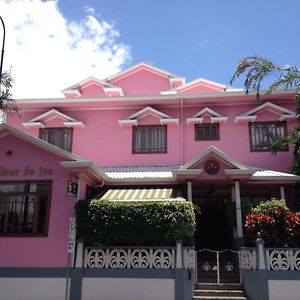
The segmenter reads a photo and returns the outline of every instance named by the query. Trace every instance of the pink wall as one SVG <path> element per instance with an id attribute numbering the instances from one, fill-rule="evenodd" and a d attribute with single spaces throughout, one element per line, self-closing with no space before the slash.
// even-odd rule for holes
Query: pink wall
<path id="1" fill-rule="evenodd" d="M 86 124 L 86 128 L 76 127 L 73 131 L 73 152 L 86 159 L 94 161 L 101 166 L 156 165 L 176 165 L 183 164 L 191 160 L 212 145 L 218 148 L 239 162 L 246 165 L 289 172 L 293 152 L 280 152 L 275 156 L 268 152 L 250 152 L 249 131 L 248 122 L 235 123 L 235 117 L 244 113 L 259 105 L 255 102 L 250 105 L 203 105 L 183 107 L 183 117 L 181 121 L 181 110 L 180 106 L 171 107 L 161 104 L 152 107 L 158 110 L 180 120 L 179 125 L 169 123 L 167 133 L 168 150 L 167 154 L 132 154 L 132 126 L 122 126 L 117 122 L 151 104 L 151 102 L 140 102 L 127 109 L 119 108 L 112 109 L 88 110 L 84 108 L 77 110 L 68 109 L 60 111 Z M 220 140 L 214 141 L 194 141 L 194 124 L 187 125 L 186 120 L 207 106 L 222 115 L 228 117 L 227 123 L 220 123 Z M 38 128 L 26 129 L 20 124 L 46 111 L 45 110 L 38 112 L 25 112 L 21 119 L 12 118 L 9 123 L 33 135 L 38 136 Z M 258 114 L 258 120 L 278 120 L 279 116 L 268 111 Z M 160 124 L 158 118 L 149 115 L 139 120 L 140 124 Z M 295 121 L 287 120 L 288 131 L 292 130 Z M 294 105 L 281 105 L 292 110 Z M 59 125 L 51 122 L 49 126 Z"/>
<path id="2" fill-rule="evenodd" d="M 10 170 L 19 170 L 19 176 L 0 176 L 0 181 L 52 180 L 52 195 L 50 205 L 50 215 L 48 231 L 48 237 L 0 237 L 0 247 L 1 251 L 0 260 L 0 267 L 62 267 L 66 266 L 67 260 L 67 251 L 68 229 L 69 219 L 74 213 L 75 198 L 67 196 L 66 189 L 69 176 L 59 163 L 62 159 L 52 154 L 33 145 L 23 141 L 11 135 L 1 137 L 0 167 Z M 24 170 L 30 168 L 35 173 L 32 175 L 24 175 Z M 41 167 L 44 170 L 48 169 L 52 171 L 52 175 L 47 174 L 47 172 L 40 174 Z M 6 156 L 5 154 L 9 150 L 13 151 L 13 156 Z"/>
<path id="3" fill-rule="evenodd" d="M 117 78 L 111 81 L 112 84 L 122 88 L 125 95 L 129 96 L 130 95 L 155 95 L 160 94 L 161 91 L 169 90 L 171 87 L 169 82 L 169 78 L 166 76 L 162 76 L 148 71 L 143 69 L 140 69 L 126 77 Z"/>

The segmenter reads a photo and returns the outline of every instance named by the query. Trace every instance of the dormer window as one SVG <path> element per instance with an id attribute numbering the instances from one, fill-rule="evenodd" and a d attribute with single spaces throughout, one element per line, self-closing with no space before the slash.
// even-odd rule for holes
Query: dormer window
<path id="1" fill-rule="evenodd" d="M 40 138 L 45 141 L 58 147 L 71 152 L 72 148 L 72 137 L 73 129 L 71 128 L 67 128 L 63 127 L 61 128 L 40 128 Z"/>
<path id="2" fill-rule="evenodd" d="M 137 126 L 133 127 L 133 153 L 137 154 L 148 153 L 167 153 L 167 143 L 166 139 L 167 135 L 167 126 L 163 125 L 148 125 L 146 126 Z"/>

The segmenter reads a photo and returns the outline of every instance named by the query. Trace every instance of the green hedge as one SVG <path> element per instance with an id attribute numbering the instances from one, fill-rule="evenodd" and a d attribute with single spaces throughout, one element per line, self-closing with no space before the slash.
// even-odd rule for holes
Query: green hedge
<path id="1" fill-rule="evenodd" d="M 133 245 L 146 246 L 173 245 L 175 240 L 192 237 L 195 229 L 195 217 L 193 204 L 187 201 L 153 202 L 123 202 L 96 200 L 89 201 L 79 201 L 76 205 L 77 227 L 77 234 L 78 238 L 84 240 L 85 243 L 91 245 L 114 246 L 124 246 Z"/>

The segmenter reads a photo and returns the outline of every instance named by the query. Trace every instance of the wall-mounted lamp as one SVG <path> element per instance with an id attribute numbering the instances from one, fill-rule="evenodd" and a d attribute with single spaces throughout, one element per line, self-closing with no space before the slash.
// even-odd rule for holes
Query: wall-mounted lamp
<path id="1" fill-rule="evenodd" d="M 6 150 L 6 156 L 12 156 L 13 154 L 12 150 L 8 150 L 7 152 Z"/>

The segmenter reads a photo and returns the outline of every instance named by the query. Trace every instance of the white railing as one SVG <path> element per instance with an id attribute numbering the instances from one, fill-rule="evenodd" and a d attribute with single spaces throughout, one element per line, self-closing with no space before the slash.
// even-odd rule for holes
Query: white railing
<path id="1" fill-rule="evenodd" d="M 146 247 L 138 248 L 127 248 L 86 248 L 84 256 L 84 266 L 87 268 L 120 269 L 171 269 L 175 268 L 176 251 L 173 247 L 165 248 L 150 248 Z M 195 268 L 195 250 L 185 248 L 183 251 L 183 265 L 185 269 Z"/>
<path id="2" fill-rule="evenodd" d="M 300 248 L 263 248 L 262 253 L 265 260 L 265 265 L 261 263 L 259 268 L 258 266 L 259 262 L 258 261 L 258 253 L 256 248 L 243 248 L 240 253 L 240 268 L 247 270 L 265 269 L 272 271 L 300 271 Z"/>
<path id="3" fill-rule="evenodd" d="M 174 268 L 175 262 L 175 249 L 170 248 L 166 249 L 140 248 L 105 248 L 101 249 L 85 249 L 85 266 L 89 268 L 109 268 L 113 269 L 118 268 L 125 269 L 123 268 L 145 269 L 149 268 L 160 269 L 170 269 Z"/>
<path id="4" fill-rule="evenodd" d="M 300 269 L 300 249 L 296 249 L 289 248 L 285 249 L 266 249 L 266 258 L 267 268 L 268 270 L 281 271 L 295 271 L 293 270 L 299 271 Z"/>
<path id="5" fill-rule="evenodd" d="M 257 266 L 256 249 L 252 249 L 251 248 L 247 249 L 241 249 L 240 254 L 240 266 L 242 269 L 251 270 L 256 270 Z"/>

